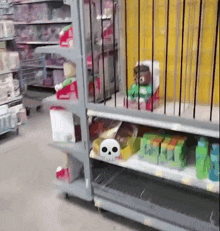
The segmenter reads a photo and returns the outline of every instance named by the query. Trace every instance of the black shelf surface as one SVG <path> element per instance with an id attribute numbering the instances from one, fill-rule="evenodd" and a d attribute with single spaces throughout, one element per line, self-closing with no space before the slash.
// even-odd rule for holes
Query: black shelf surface
<path id="1" fill-rule="evenodd" d="M 100 197 L 110 200 L 127 207 L 162 220 L 179 226 L 187 229 L 188 230 L 199 230 L 197 231 L 206 230 L 219 230 L 219 199 L 215 196 L 205 195 L 178 188 L 173 185 L 170 185 L 156 179 L 147 177 L 146 175 L 140 174 L 134 171 L 121 168 L 117 166 L 107 165 L 103 165 L 103 167 L 93 167 L 93 180 L 94 194 Z"/>

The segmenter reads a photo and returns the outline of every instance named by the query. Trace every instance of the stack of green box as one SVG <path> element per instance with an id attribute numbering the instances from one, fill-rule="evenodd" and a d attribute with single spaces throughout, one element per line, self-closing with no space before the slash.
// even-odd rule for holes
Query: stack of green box
<path id="1" fill-rule="evenodd" d="M 186 166 L 186 160 L 185 156 L 186 152 L 186 138 L 184 137 L 171 137 L 159 134 L 149 133 L 144 135 L 141 141 L 141 147 L 139 153 L 138 151 L 139 158 L 151 163 L 155 164 L 169 167 L 173 168 L 182 169 Z"/>

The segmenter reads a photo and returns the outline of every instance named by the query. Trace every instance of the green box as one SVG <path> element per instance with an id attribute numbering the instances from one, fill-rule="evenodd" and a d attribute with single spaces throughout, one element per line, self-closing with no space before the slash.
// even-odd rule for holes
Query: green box
<path id="1" fill-rule="evenodd" d="M 172 151 L 172 155 L 171 153 L 171 149 L 169 155 L 170 153 L 168 164 L 169 167 L 179 169 L 177 170 L 182 170 L 186 165 L 186 147 L 185 140 L 179 140 Z"/>
<path id="2" fill-rule="evenodd" d="M 167 163 L 167 147 L 171 141 L 171 138 L 167 137 L 168 138 L 165 138 L 161 145 L 161 148 L 159 158 L 159 164 L 162 165 L 166 165 Z"/>
<path id="3" fill-rule="evenodd" d="M 141 140 L 141 144 L 140 151 L 138 153 L 139 157 L 142 159 L 144 158 L 146 154 L 145 154 L 147 150 L 145 150 L 151 147 L 149 146 L 148 148 L 149 143 L 148 140 L 154 138 L 155 136 L 155 134 L 149 133 L 146 134 L 145 133 Z"/>

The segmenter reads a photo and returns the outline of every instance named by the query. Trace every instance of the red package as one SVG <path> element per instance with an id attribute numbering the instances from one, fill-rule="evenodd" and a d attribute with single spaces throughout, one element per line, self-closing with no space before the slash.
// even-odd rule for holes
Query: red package
<path id="1" fill-rule="evenodd" d="M 64 88 L 59 90 L 59 91 L 56 92 L 57 99 L 65 99 L 63 100 L 70 99 L 78 99 L 78 94 L 77 81 L 72 82 L 70 85 L 69 85 Z"/>
<path id="2" fill-rule="evenodd" d="M 70 24 L 69 26 L 64 27 L 61 31 L 59 35 L 59 43 L 61 47 L 74 47 L 74 37 L 73 28 Z"/>

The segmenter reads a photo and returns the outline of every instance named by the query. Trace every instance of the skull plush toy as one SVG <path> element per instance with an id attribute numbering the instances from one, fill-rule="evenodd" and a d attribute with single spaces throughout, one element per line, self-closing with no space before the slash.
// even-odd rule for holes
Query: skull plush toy
<path id="1" fill-rule="evenodd" d="M 101 143 L 100 148 L 100 156 L 104 157 L 106 161 L 107 160 L 115 160 L 115 158 L 120 156 L 120 146 L 118 142 L 114 139 L 106 139 Z"/>

